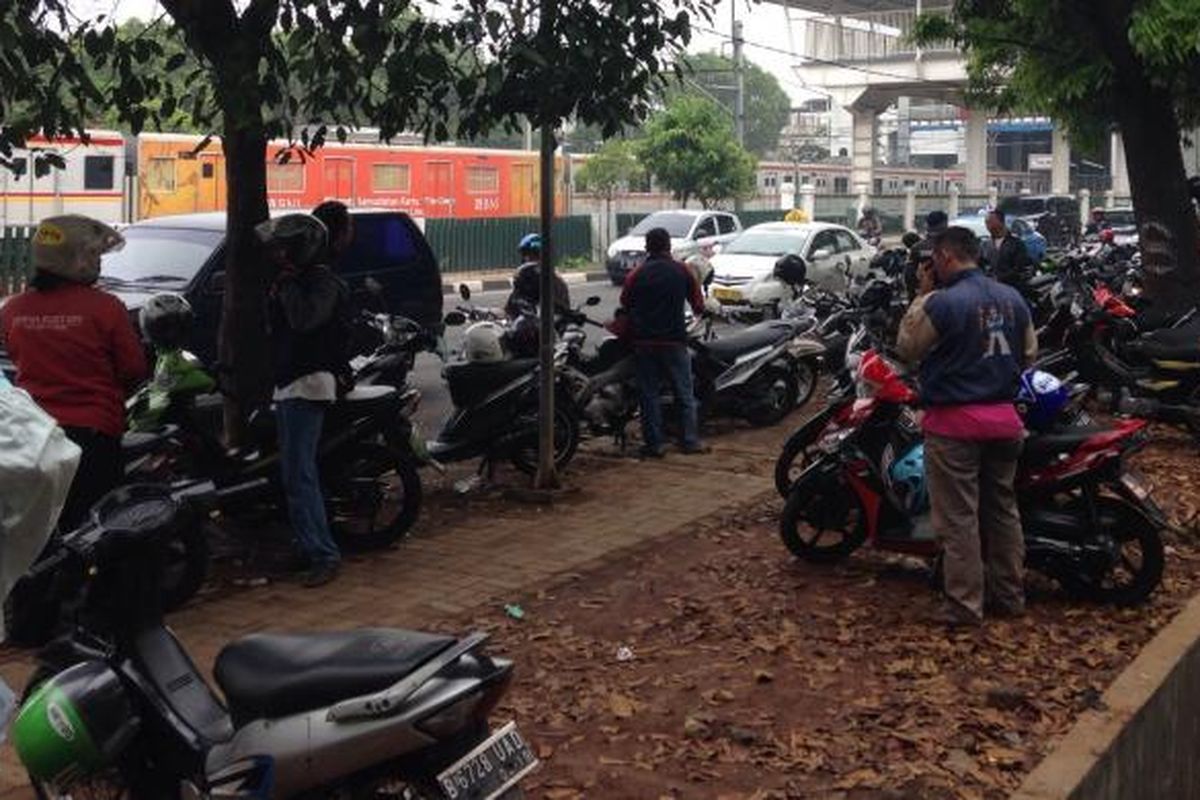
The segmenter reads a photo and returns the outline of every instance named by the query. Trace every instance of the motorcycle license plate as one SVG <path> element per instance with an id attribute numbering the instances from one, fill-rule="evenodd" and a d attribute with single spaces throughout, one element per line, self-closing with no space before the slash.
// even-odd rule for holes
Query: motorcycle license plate
<path id="1" fill-rule="evenodd" d="M 740 290 L 736 289 L 721 287 L 715 287 L 710 290 L 713 297 L 722 302 L 740 302 L 742 299 L 742 294 Z"/>
<path id="2" fill-rule="evenodd" d="M 1136 497 L 1140 500 L 1144 501 L 1148 499 L 1150 495 L 1150 490 L 1147 483 L 1140 473 L 1131 471 L 1127 471 L 1121 475 L 1122 484 Z"/>
<path id="3" fill-rule="evenodd" d="M 492 800 L 516 785 L 519 780 L 535 768 L 538 762 L 531 748 L 518 731 L 514 722 L 509 722 L 476 748 L 438 775 L 437 780 L 447 800 Z"/>

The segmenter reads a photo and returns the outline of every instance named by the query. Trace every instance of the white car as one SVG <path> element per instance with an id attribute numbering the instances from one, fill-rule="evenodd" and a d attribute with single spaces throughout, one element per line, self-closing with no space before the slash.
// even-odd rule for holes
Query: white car
<path id="1" fill-rule="evenodd" d="M 743 230 L 740 221 L 735 214 L 722 211 L 682 209 L 655 212 L 642 219 L 624 236 L 612 243 L 607 252 L 606 269 L 614 285 L 622 285 L 625 278 L 645 257 L 645 234 L 653 228 L 663 228 L 670 234 L 672 241 L 672 255 L 681 262 L 704 245 L 722 245 L 734 239 Z"/>
<path id="2" fill-rule="evenodd" d="M 756 288 L 772 278 L 776 261 L 784 255 L 797 254 L 806 260 L 808 281 L 821 288 L 836 292 L 844 291 L 848 286 L 850 276 L 866 275 L 877 250 L 844 226 L 820 222 L 795 223 L 773 222 L 752 226 L 723 248 L 712 260 L 714 275 L 709 294 L 723 304 L 745 304 L 750 302 Z"/>

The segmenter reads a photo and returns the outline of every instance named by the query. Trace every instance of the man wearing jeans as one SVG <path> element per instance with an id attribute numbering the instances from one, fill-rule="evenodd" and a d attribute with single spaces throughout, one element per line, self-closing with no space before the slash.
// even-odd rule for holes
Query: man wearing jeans
<path id="1" fill-rule="evenodd" d="M 330 531 L 320 485 L 317 457 L 326 408 L 337 399 L 338 379 L 347 372 L 348 330 L 345 319 L 349 293 L 344 283 L 322 262 L 327 252 L 328 233 L 322 221 L 308 214 L 290 214 L 261 223 L 256 230 L 279 270 L 271 290 L 269 306 L 275 381 L 274 396 L 280 447 L 282 476 L 290 519 L 301 552 L 309 568 L 303 584 L 314 588 L 335 579 L 340 563 L 340 553 Z"/>
<path id="2" fill-rule="evenodd" d="M 664 442 L 660 388 L 664 378 L 669 380 L 682 416 L 683 453 L 700 453 L 706 450 L 699 440 L 697 413 L 683 305 L 688 302 L 696 315 L 704 314 L 704 301 L 693 271 L 672 258 L 670 234 L 664 229 L 655 227 L 645 237 L 647 257 L 626 279 L 621 297 L 621 305 L 628 310 L 634 341 L 641 406 L 643 441 L 641 455 L 645 458 L 662 458 Z"/>
<path id="3" fill-rule="evenodd" d="M 905 360 L 920 363 L 926 474 L 930 493 L 933 526 L 944 545 L 945 593 L 949 602 L 940 620 L 954 626 L 981 624 L 985 608 L 999 615 L 1018 616 L 1024 613 L 1023 563 L 1024 547 L 1014 482 L 1025 429 L 1012 403 L 1023 365 L 1031 363 L 1036 353 L 1036 336 L 1025 301 L 1015 289 L 985 276 L 978 267 L 979 245 L 974 233 L 962 227 L 951 227 L 934 239 L 932 265 L 918 272 L 918 296 L 902 320 L 896 349 Z"/>

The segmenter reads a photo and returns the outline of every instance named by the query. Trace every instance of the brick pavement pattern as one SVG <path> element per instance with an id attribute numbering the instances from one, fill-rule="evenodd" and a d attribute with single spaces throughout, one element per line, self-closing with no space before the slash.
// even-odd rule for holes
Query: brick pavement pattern
<path id="1" fill-rule="evenodd" d="M 591 442 L 565 477 L 575 490 L 549 506 L 527 505 L 495 498 L 461 500 L 438 488 L 434 472 L 422 473 L 430 488 L 428 506 L 412 535 L 393 550 L 351 559 L 336 582 L 315 590 L 284 582 L 205 596 L 170 616 L 168 621 L 207 678 L 219 649 L 233 638 L 264 630 L 306 631 L 367 626 L 391 626 L 427 629 L 434 620 L 482 606 L 508 602 L 559 576 L 620 557 L 624 550 L 667 535 L 731 505 L 771 491 L 773 462 L 781 442 L 805 414 L 800 411 L 785 423 L 771 429 L 741 430 L 710 439 L 714 451 L 701 457 L 671 453 L 665 460 L 645 462 L 614 458 L 607 443 Z M 0 749 L 0 800 L 23 800 L 34 797 L 10 746 Z M 0 674 L 18 693 L 32 667 L 32 652 L 0 648 Z"/>

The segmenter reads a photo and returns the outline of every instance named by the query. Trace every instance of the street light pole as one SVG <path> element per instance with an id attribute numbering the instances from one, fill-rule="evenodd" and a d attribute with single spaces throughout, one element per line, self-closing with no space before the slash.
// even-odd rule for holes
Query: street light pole
<path id="1" fill-rule="evenodd" d="M 743 29 L 742 22 L 736 18 L 737 0 L 730 0 L 731 6 L 733 57 L 733 65 L 736 81 L 735 118 L 735 129 L 738 144 L 745 147 L 745 93 L 743 39 Z M 740 194 L 735 197 L 735 210 L 740 213 L 743 209 L 743 201 Z"/>

